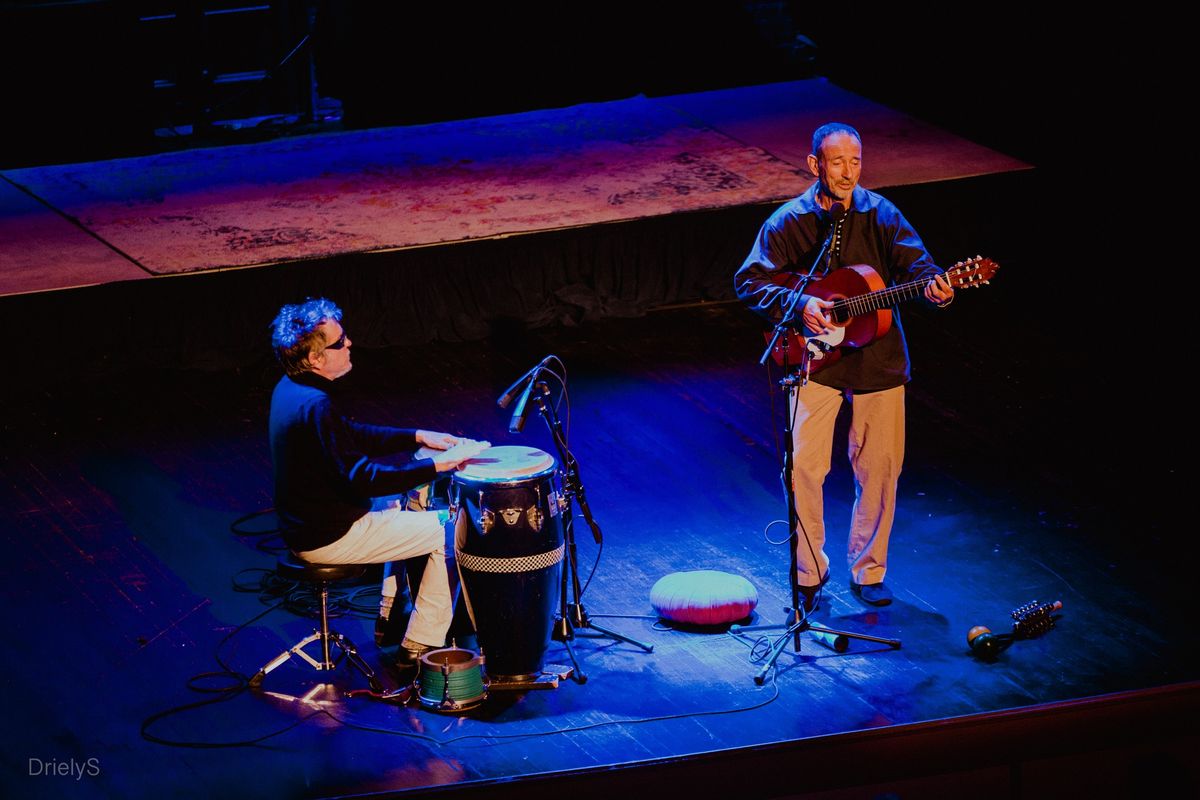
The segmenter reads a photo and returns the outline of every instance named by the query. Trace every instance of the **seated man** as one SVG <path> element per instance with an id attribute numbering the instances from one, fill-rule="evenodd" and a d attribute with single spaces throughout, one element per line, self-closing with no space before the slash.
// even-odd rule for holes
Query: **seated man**
<path id="1" fill-rule="evenodd" d="M 446 511 L 410 511 L 397 507 L 372 510 L 372 498 L 400 494 L 453 469 L 489 445 L 445 433 L 362 424 L 345 418 L 337 409 L 336 381 L 351 370 L 351 343 L 341 324 L 342 311 L 328 299 L 311 300 L 283 307 L 271 326 L 273 350 L 285 371 L 272 395 L 269 424 L 270 445 L 275 477 L 275 503 L 286 543 L 297 556 L 313 564 L 386 563 L 427 555 L 424 573 L 399 653 L 398 664 L 412 667 L 425 650 L 444 646 L 457 592 L 457 574 L 454 564 L 454 527 Z M 423 445 L 433 457 L 415 457 L 401 464 L 381 459 L 387 456 L 414 451 Z M 394 580 L 384 587 L 384 606 L 395 593 Z"/>

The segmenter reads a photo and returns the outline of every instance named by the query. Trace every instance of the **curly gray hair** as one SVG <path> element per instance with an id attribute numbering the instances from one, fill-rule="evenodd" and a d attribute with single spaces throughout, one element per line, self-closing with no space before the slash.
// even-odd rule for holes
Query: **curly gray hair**
<path id="1" fill-rule="evenodd" d="M 324 333 L 320 329 L 320 325 L 327 320 L 341 321 L 343 311 L 333 302 L 324 298 L 309 298 L 301 304 L 283 306 L 271 324 L 272 344 L 276 357 L 288 375 L 295 376 L 311 369 L 310 356 L 326 344 Z"/>

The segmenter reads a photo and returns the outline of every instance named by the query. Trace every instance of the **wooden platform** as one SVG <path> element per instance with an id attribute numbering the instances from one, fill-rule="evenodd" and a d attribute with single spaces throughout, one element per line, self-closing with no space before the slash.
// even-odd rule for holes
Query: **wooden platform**
<path id="1" fill-rule="evenodd" d="M 474 120 L 286 138 L 270 142 L 89 163 L 10 170 L 0 173 L 0 296 L 237 267 L 256 266 L 531 233 L 784 200 L 802 192 L 812 179 L 804 163 L 813 129 L 829 119 L 852 119 L 876 147 L 862 181 L 870 187 L 912 184 L 1024 169 L 1027 165 L 841 89 L 821 78 L 810 80 L 651 99 L 644 97 Z"/>

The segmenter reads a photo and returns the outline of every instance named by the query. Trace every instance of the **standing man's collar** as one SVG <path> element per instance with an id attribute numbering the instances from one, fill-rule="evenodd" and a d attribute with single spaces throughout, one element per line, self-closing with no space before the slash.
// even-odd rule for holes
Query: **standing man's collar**
<path id="1" fill-rule="evenodd" d="M 814 213 L 827 217 L 829 212 L 822 208 L 818 200 L 819 182 L 814 182 L 798 199 L 800 213 Z M 860 185 L 854 188 L 851 198 L 851 207 L 846 211 L 865 212 L 869 210 L 867 191 Z"/>

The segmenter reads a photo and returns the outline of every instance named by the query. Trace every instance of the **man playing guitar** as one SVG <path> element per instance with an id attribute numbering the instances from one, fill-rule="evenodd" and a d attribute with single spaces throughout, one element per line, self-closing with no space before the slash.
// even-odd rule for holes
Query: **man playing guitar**
<path id="1" fill-rule="evenodd" d="M 848 452 L 857 484 L 848 547 L 851 590 L 871 606 L 891 603 L 893 593 L 884 585 L 889 538 L 894 516 L 897 484 L 904 455 L 904 385 L 910 378 L 909 358 L 898 311 L 888 308 L 888 326 L 878 325 L 878 339 L 843 349 L 792 391 L 794 476 L 797 528 L 796 577 L 807 611 L 813 608 L 817 594 L 829 576 L 829 562 L 824 550 L 823 483 L 829 471 L 835 420 L 843 401 L 852 405 Z M 806 192 L 778 209 L 763 225 L 751 251 L 734 277 L 738 298 L 771 323 L 778 323 L 794 297 L 784 279 L 794 271 L 806 273 L 820 253 L 813 277 L 819 278 L 848 265 L 868 265 L 887 288 L 909 281 L 930 305 L 946 306 L 954 299 L 954 286 L 933 261 L 917 233 L 890 201 L 858 185 L 862 167 L 862 137 L 849 125 L 829 123 L 814 132 L 808 167 L 817 180 Z M 835 300 L 821 297 L 813 283 L 797 301 L 797 326 L 807 338 L 833 333 L 846 321 L 835 312 Z M 822 349 L 801 347 L 791 357 L 791 366 L 797 366 L 802 353 L 821 361 Z"/>

